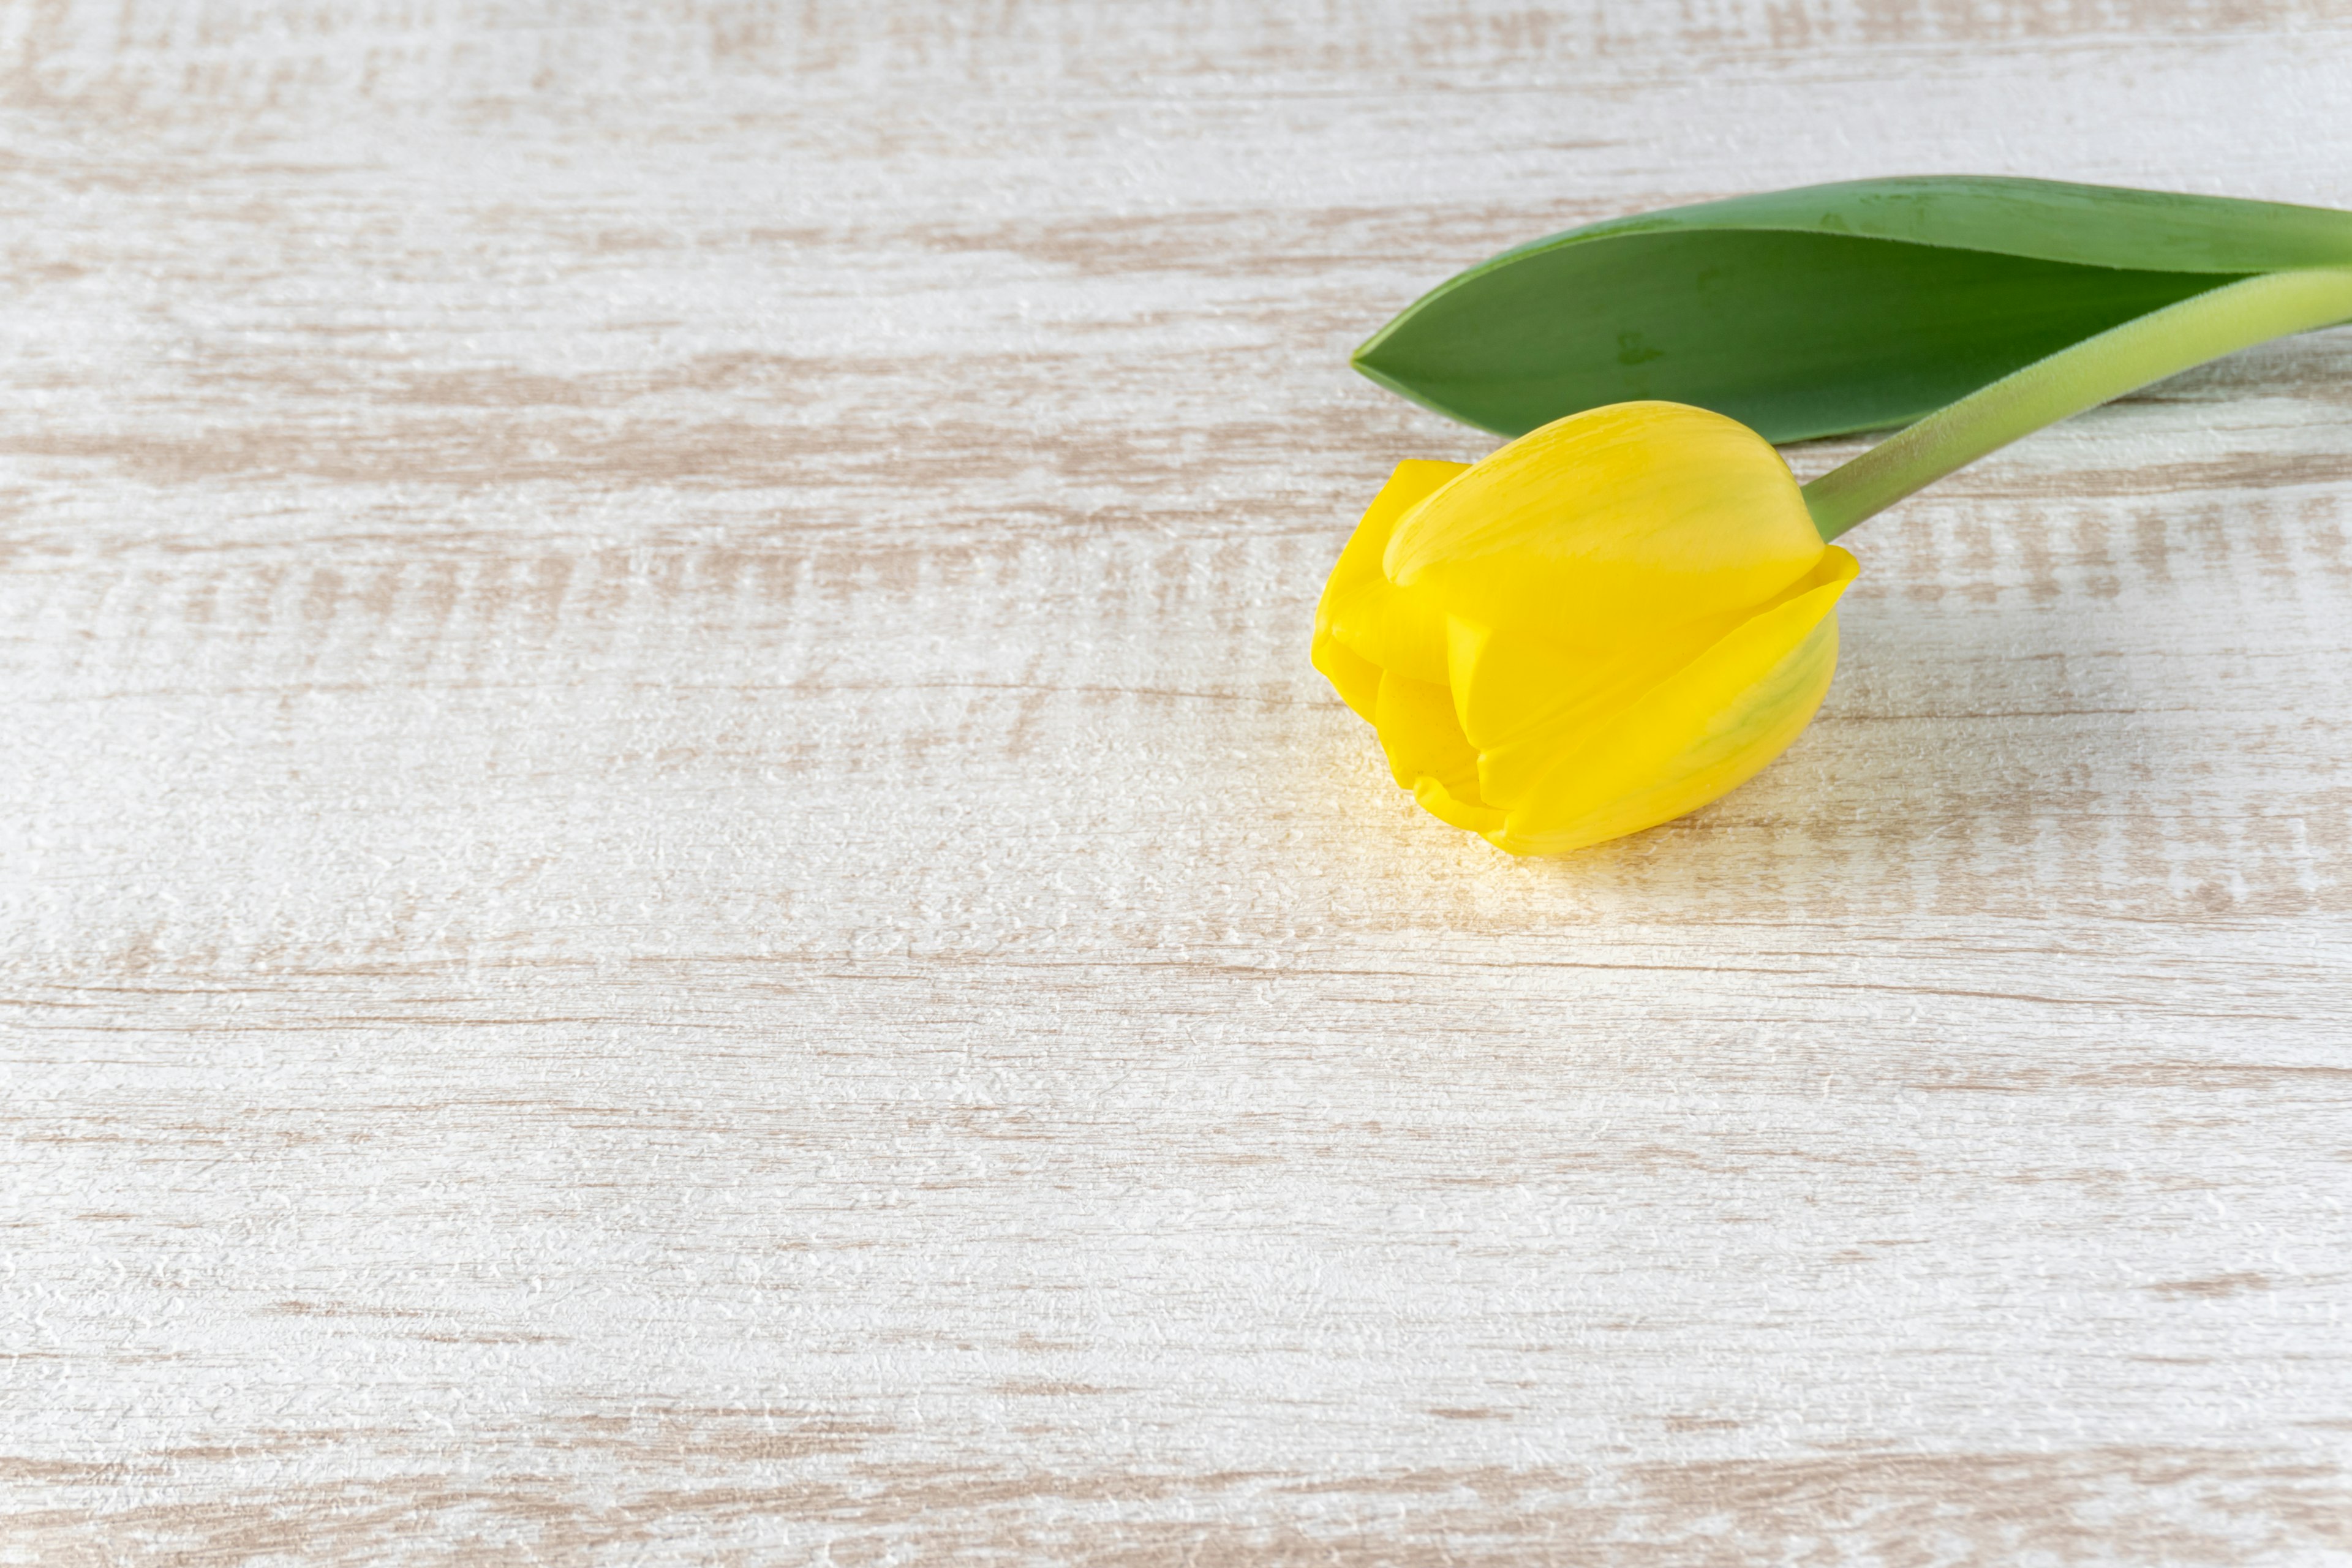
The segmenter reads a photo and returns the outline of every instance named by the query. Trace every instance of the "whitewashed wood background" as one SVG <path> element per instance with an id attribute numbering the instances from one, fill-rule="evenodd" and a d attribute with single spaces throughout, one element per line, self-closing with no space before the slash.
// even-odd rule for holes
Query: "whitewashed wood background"
<path id="1" fill-rule="evenodd" d="M 1394 460 L 1489 446 L 1353 378 L 1345 352 L 1425 286 L 1511 242 L 1646 206 L 1872 173 L 2010 172 L 2352 206 L 2352 10 L 2340 0 L 1687 0 L 1682 5 L 761 5 L 726 0 L 18 0 L 0 13 L 0 1562 L 14 1563 L 2323 1563 L 2352 1559 L 2352 330 L 2260 349 L 2031 440 L 1861 530 L 1839 681 L 1811 733 L 1763 778 L 1698 816 L 1560 863 L 1516 863 L 1416 810 L 1305 658 L 1311 602 L 1356 513 Z"/>

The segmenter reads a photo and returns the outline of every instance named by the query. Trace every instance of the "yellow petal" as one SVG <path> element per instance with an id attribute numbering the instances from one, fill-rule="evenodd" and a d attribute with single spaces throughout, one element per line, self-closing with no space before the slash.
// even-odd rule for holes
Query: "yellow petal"
<path id="1" fill-rule="evenodd" d="M 1311 663 L 1324 675 L 1349 709 L 1369 722 L 1376 721 L 1377 701 L 1382 673 L 1379 667 L 1353 653 L 1319 627 L 1313 637 L 1310 651 Z"/>
<path id="2" fill-rule="evenodd" d="M 1489 837 L 1502 830 L 1507 821 L 1506 813 L 1457 798 L 1435 779 L 1424 776 L 1413 785 L 1414 799 L 1428 812 L 1452 826 Z"/>
<path id="3" fill-rule="evenodd" d="M 1443 614 L 1426 592 L 1400 592 L 1385 577 L 1381 562 L 1392 531 L 1402 516 L 1468 468 L 1469 465 L 1427 460 L 1400 462 L 1364 515 L 1328 581 L 1317 611 L 1314 658 L 1319 669 L 1339 685 L 1321 650 L 1327 643 L 1338 643 L 1358 660 L 1427 681 L 1444 680 Z"/>
<path id="4" fill-rule="evenodd" d="M 1414 790 L 1423 779 L 1433 780 L 1458 800 L 1483 805 L 1477 792 L 1477 754 L 1462 733 L 1454 719 L 1450 693 L 1444 685 L 1418 681 L 1391 673 L 1382 675 L 1374 724 L 1398 784 Z"/>
<path id="5" fill-rule="evenodd" d="M 1600 726 L 1564 743 L 1553 769 L 1517 799 L 1487 799 L 1508 813 L 1505 828 L 1489 838 L 1513 854 L 1558 854 L 1664 822 L 1712 801 L 1754 775 L 1795 740 L 1818 709 L 1833 677 L 1837 647 L 1834 604 L 1859 570 L 1852 555 L 1833 546 L 1823 550 L 1817 568 Z"/>
<path id="6" fill-rule="evenodd" d="M 1444 611 L 1436 598 L 1424 588 L 1400 589 L 1377 577 L 1335 605 L 1330 629 L 1330 639 L 1380 668 L 1425 682 L 1442 684 L 1446 679 L 1447 657 Z"/>
<path id="7" fill-rule="evenodd" d="M 1449 679 L 1461 728 L 1480 754 L 1481 796 L 1489 803 L 1506 804 L 1522 797 L 1591 732 L 1615 721 L 1625 709 L 1745 619 L 1735 614 L 1672 627 L 1609 653 L 1564 648 L 1516 628 L 1494 631 L 1452 616 Z"/>
<path id="8" fill-rule="evenodd" d="M 1317 630 L 1324 629 L 1336 596 L 1345 595 L 1382 576 L 1381 559 L 1395 525 L 1407 510 L 1468 469 L 1469 465 L 1426 460 L 1401 461 L 1369 506 L 1329 575 L 1317 614 Z"/>
<path id="9" fill-rule="evenodd" d="M 1823 548 L 1792 476 L 1772 446 L 1735 420 L 1682 405 L 1647 401 L 1594 409 L 1546 426 L 1490 455 L 1396 523 L 1383 551 L 1384 574 L 1402 589 L 1429 589 L 1446 612 L 1489 626 L 1510 626 L 1570 647 L 1613 649 L 1669 626 L 1738 612 L 1770 598 L 1816 563 Z"/>

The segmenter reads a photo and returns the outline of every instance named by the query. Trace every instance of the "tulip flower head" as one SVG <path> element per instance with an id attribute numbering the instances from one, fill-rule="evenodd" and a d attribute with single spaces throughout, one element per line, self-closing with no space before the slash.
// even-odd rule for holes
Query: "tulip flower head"
<path id="1" fill-rule="evenodd" d="M 1851 554 L 1822 541 L 1790 471 L 1769 442 L 1734 419 L 1681 404 L 1637 401 L 1588 410 L 1536 429 L 1474 465 L 1407 460 L 1377 494 L 1331 574 L 1317 611 L 1312 658 L 1350 708 L 1374 725 L 1394 776 L 1431 813 L 1516 855 L 1560 854 L 1664 822 L 1714 800 L 1751 777 L 1794 742 L 1826 696 L 1837 658 L 1836 601 L 1858 571 Z"/>

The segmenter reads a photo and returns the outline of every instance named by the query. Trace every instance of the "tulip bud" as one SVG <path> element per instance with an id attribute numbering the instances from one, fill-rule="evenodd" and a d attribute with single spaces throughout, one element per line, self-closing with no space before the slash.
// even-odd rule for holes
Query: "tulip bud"
<path id="1" fill-rule="evenodd" d="M 1738 421 L 1683 404 L 1636 401 L 1593 409 L 1541 426 L 1475 464 L 1402 462 L 1348 543 L 1318 605 L 1312 658 L 1352 710 L 1374 725 L 1397 782 L 1434 815 L 1517 855 L 1561 854 L 1680 816 L 1746 782 L 1794 741 L 1827 694 L 1838 651 L 1834 604 L 1858 570 L 1850 553 L 1822 542 L 1790 469 L 1769 443 Z"/>

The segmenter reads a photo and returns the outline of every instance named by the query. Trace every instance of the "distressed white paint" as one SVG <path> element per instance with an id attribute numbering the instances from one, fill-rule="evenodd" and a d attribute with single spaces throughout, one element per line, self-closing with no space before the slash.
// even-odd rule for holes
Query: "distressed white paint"
<path id="1" fill-rule="evenodd" d="M 0 1562 L 509 1562 L 2317 1563 L 2352 1558 L 2347 1284 L 2352 646 L 2352 331 L 2315 335 L 2207 369 L 1995 458 L 1861 531 L 1843 668 L 1822 721 L 1763 779 L 1699 816 L 1559 864 L 1515 863 L 1418 814 L 1303 658 L 1311 599 L 1359 505 L 1397 457 L 1475 455 L 1482 443 L 1349 377 L 1344 350 L 1424 285 L 1502 246 L 1590 216 L 1804 180 L 1949 168 L 2097 179 L 2352 205 L 2351 27 L 2334 6 L 1804 5 L 1569 11 L 1034 5 L 971 15 L 658 5 L 608 17 L 547 7 L 145 6 L 0 19 L 7 372 L 0 379 Z"/>

